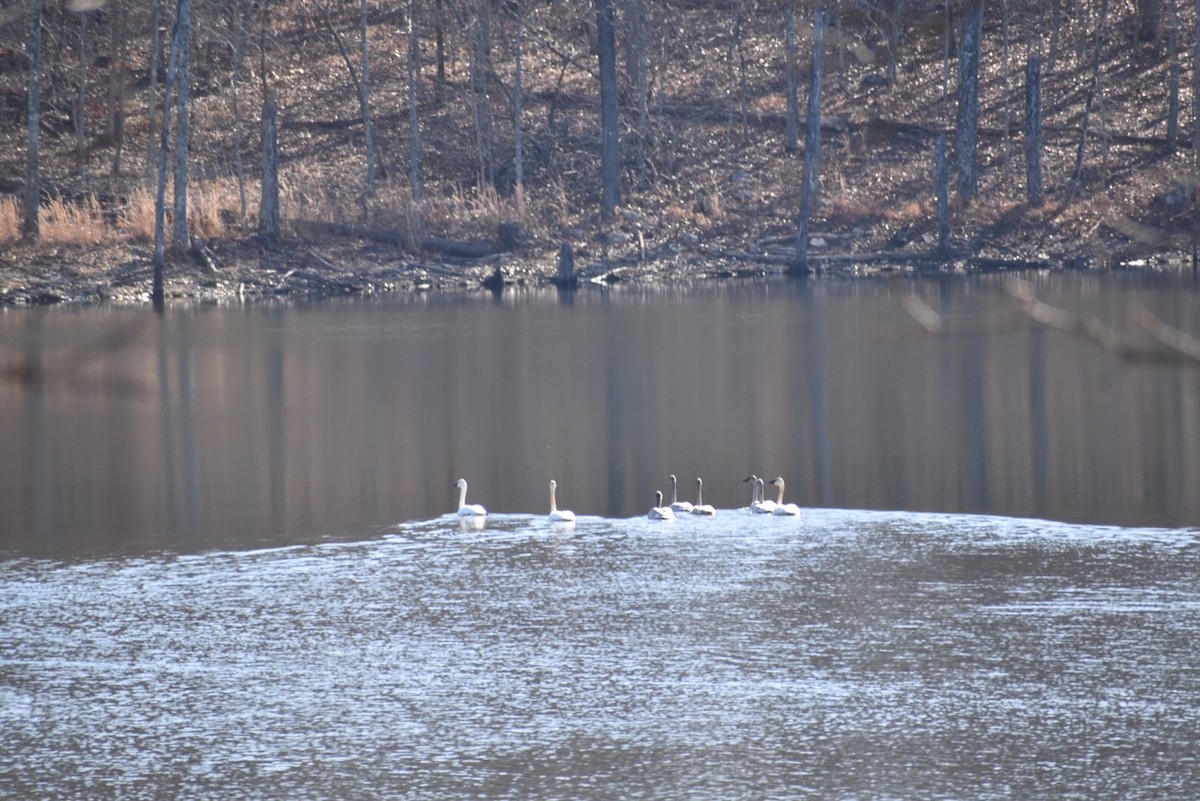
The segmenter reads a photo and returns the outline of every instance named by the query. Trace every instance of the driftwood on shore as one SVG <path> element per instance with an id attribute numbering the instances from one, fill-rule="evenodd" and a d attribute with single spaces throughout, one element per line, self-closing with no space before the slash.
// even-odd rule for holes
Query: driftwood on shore
<path id="1" fill-rule="evenodd" d="M 1048 269 L 1053 266 L 1049 261 L 1041 260 L 995 258 L 952 249 L 945 252 L 932 251 L 882 251 L 835 253 L 808 253 L 807 262 L 811 267 L 859 264 L 913 264 L 932 268 L 951 262 L 963 262 L 982 269 L 1001 270 Z M 760 263 L 787 267 L 793 264 L 796 258 L 792 251 L 782 250 L 764 253 L 711 249 L 702 249 L 703 254 L 712 258 Z"/>

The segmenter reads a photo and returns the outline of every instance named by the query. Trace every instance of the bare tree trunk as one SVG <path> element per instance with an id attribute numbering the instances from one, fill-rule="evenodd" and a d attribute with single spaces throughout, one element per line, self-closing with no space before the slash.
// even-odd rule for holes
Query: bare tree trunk
<path id="1" fill-rule="evenodd" d="M 174 97 L 173 93 L 176 85 L 181 33 L 180 28 L 181 19 L 177 9 L 176 17 L 172 32 L 157 162 L 158 166 L 158 177 L 155 208 L 155 242 L 153 264 L 153 286 L 151 296 L 156 309 L 161 309 L 164 301 L 165 224 L 165 201 L 167 177 L 167 165 L 170 137 L 170 112 Z M 188 0 L 178 0 L 179 5 Z"/>
<path id="2" fill-rule="evenodd" d="M 39 144 L 42 66 L 42 0 L 35 0 L 30 11 L 29 37 L 27 47 L 30 61 L 27 115 L 28 139 L 24 220 L 22 226 L 24 235 L 36 240 L 40 235 L 39 209 L 40 205 Z"/>
<path id="3" fill-rule="evenodd" d="M 162 41 L 161 32 L 161 8 L 162 0 L 153 0 L 151 17 L 152 44 L 149 59 L 149 74 L 150 82 L 148 98 L 148 109 L 149 121 L 147 141 L 146 174 L 148 185 L 153 180 L 156 150 L 155 132 L 158 128 L 157 114 L 158 104 L 159 62 L 161 58 Z"/>
<path id="4" fill-rule="evenodd" d="M 1136 0 L 1138 29 L 1137 34 L 1138 41 L 1145 42 L 1150 42 L 1157 39 L 1160 27 L 1161 13 L 1161 0 Z"/>
<path id="5" fill-rule="evenodd" d="M 90 53 L 89 26 L 91 15 L 90 11 L 77 12 L 79 27 L 78 33 L 80 50 L 79 60 L 80 71 L 78 88 L 74 101 L 73 116 L 76 157 L 76 170 L 78 175 L 84 178 L 84 184 L 87 185 L 87 174 L 86 121 L 91 58 Z"/>
<path id="6" fill-rule="evenodd" d="M 372 121 L 367 68 L 368 64 L 366 30 L 366 0 L 362 0 L 361 23 L 362 48 L 361 63 L 363 70 L 361 77 L 355 66 L 345 42 L 328 9 L 323 9 L 324 20 L 337 46 L 345 64 L 358 98 L 364 125 L 364 144 L 366 159 L 367 196 L 374 196 L 376 189 L 376 154 L 374 130 Z"/>
<path id="7" fill-rule="evenodd" d="M 436 76 L 440 94 L 444 90 L 446 79 L 445 60 L 446 62 L 445 31 L 444 0 L 436 0 L 435 13 Z M 411 18 L 411 2 L 410 4 L 410 20 Z"/>
<path id="8" fill-rule="evenodd" d="M 174 211 L 172 237 L 172 244 L 177 253 L 185 253 L 191 247 L 188 223 L 188 191 L 190 119 L 190 57 L 191 0 L 179 0 L 177 7 L 177 20 L 179 45 L 177 50 L 176 97 L 177 122 L 175 135 L 174 172 Z"/>
<path id="9" fill-rule="evenodd" d="M 110 53 L 109 109 L 107 131 L 114 147 L 112 166 L 112 175 L 118 175 L 121 171 L 125 136 L 126 88 L 128 77 L 128 59 L 129 55 L 128 28 L 129 8 L 119 0 L 113 0 L 110 9 L 111 20 Z"/>
<path id="10" fill-rule="evenodd" d="M 245 58 L 245 53 L 249 37 L 251 21 L 256 4 L 251 0 L 242 0 L 242 11 L 230 85 L 230 94 L 234 131 L 234 151 L 235 167 L 238 183 L 240 216 L 241 224 L 245 225 L 248 215 L 248 203 L 246 191 L 246 173 L 243 152 L 243 125 L 240 107 L 240 89 Z"/>
<path id="11" fill-rule="evenodd" d="M 423 191 L 422 186 L 423 182 L 421 164 L 422 159 L 420 137 L 417 83 L 419 78 L 417 57 L 419 44 L 415 24 L 415 0 L 408 0 L 408 42 L 407 65 L 409 115 L 410 119 L 410 172 L 412 200 L 414 208 L 419 208 Z"/>
<path id="12" fill-rule="evenodd" d="M 978 194 L 977 154 L 978 140 L 978 99 L 980 52 L 980 42 L 982 30 L 983 4 L 979 2 L 966 10 L 962 25 L 959 58 L 959 84 L 956 135 L 958 170 L 958 186 L 960 198 L 965 206 Z"/>
<path id="13" fill-rule="evenodd" d="M 811 83 L 807 109 L 807 125 L 801 193 L 801 207 L 797 238 L 796 257 L 789 269 L 789 274 L 796 276 L 807 273 L 809 269 L 807 259 L 810 218 L 816 207 L 819 173 L 820 128 L 824 54 L 824 14 L 821 0 L 817 0 L 814 11 L 814 23 Z"/>
<path id="14" fill-rule="evenodd" d="M 478 0 L 475 4 L 475 16 L 472 28 L 470 75 L 472 106 L 476 137 L 478 164 L 478 181 L 480 188 L 495 185 L 494 137 L 493 122 L 489 89 L 492 72 L 491 47 L 491 0 Z"/>
<path id="15" fill-rule="evenodd" d="M 650 12 L 648 0 L 627 0 L 626 7 L 628 34 L 626 44 L 626 71 L 632 99 L 634 119 L 635 166 L 638 190 L 644 190 L 649 184 L 646 159 L 646 149 L 649 136 L 649 111 L 648 107 L 649 81 L 648 39 L 651 29 L 649 16 Z"/>
<path id="16" fill-rule="evenodd" d="M 935 156 L 936 210 L 938 233 L 938 244 L 937 251 L 940 257 L 944 257 L 948 254 L 949 246 L 949 179 L 946 155 L 946 132 L 938 132 L 935 142 Z"/>
<path id="17" fill-rule="evenodd" d="M 602 182 L 601 213 L 605 220 L 611 220 L 620 201 L 620 166 L 618 98 L 614 12 L 612 0 L 595 0 L 597 24 L 599 69 L 600 73 L 602 156 L 601 160 Z"/>
<path id="18" fill-rule="evenodd" d="M 1041 161 L 1042 143 L 1041 98 L 1041 63 L 1038 55 L 1031 55 L 1028 60 L 1026 71 L 1026 108 L 1025 149 L 1027 188 L 1027 201 L 1031 207 L 1039 207 L 1043 201 L 1043 181 Z"/>
<path id="19" fill-rule="evenodd" d="M 514 56 L 514 83 L 513 104 L 514 126 L 514 190 L 519 203 L 524 203 L 524 151 L 522 118 L 523 86 L 523 66 L 524 4 L 523 0 L 514 0 L 515 9 Z"/>
<path id="20" fill-rule="evenodd" d="M 1100 89 L 1100 73 L 1103 49 L 1105 27 L 1107 20 L 1108 0 L 1102 0 L 1094 42 L 1092 73 L 1085 99 L 1082 121 L 1080 127 L 1080 133 L 1072 175 L 1064 205 L 1064 208 L 1073 202 L 1083 176 L 1083 162 L 1089 133 L 1090 117 Z"/>
<path id="21" fill-rule="evenodd" d="M 259 235 L 272 243 L 278 240 L 281 228 L 281 220 L 278 173 L 279 160 L 277 110 L 277 94 L 272 90 L 264 106 L 262 122 L 262 154 L 263 168 L 259 220 Z"/>
<path id="22" fill-rule="evenodd" d="M 1167 122 L 1167 150 L 1173 152 L 1177 147 L 1179 135 L 1180 81 L 1179 36 L 1180 22 L 1176 0 L 1168 0 L 1168 10 L 1170 18 L 1170 27 L 1168 39 L 1168 99 Z"/>
<path id="23" fill-rule="evenodd" d="M 796 34 L 796 13 L 795 0 L 785 0 L 785 41 L 786 77 L 787 109 L 785 135 L 785 150 L 790 153 L 799 150 L 799 144 L 798 53 Z"/>
<path id="24" fill-rule="evenodd" d="M 360 9 L 361 65 L 362 80 L 360 89 L 361 93 L 360 101 L 362 108 L 367 165 L 366 169 L 367 195 L 372 198 L 377 192 L 377 163 L 376 140 L 371 111 L 368 41 L 368 0 L 361 0 Z"/>

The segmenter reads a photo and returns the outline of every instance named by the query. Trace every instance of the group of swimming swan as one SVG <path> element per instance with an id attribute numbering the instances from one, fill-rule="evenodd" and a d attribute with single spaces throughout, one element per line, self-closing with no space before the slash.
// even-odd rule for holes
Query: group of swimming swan
<path id="1" fill-rule="evenodd" d="M 697 490 L 695 504 L 677 499 L 677 477 L 672 474 L 669 478 L 671 486 L 671 505 L 664 505 L 663 492 L 655 491 L 655 504 L 646 517 L 651 520 L 674 520 L 677 514 L 689 514 L 712 517 L 716 514 L 715 507 L 703 502 L 702 493 L 703 482 L 701 478 L 696 478 Z M 784 481 L 782 477 L 775 478 L 769 483 L 778 487 L 778 501 L 764 500 L 764 480 L 752 474 L 743 483 L 750 482 L 752 491 L 750 508 L 752 512 L 785 516 L 796 516 L 800 514 L 800 507 L 793 503 L 784 503 Z M 457 515 L 462 518 L 481 518 L 487 515 L 486 509 L 480 504 L 467 504 L 466 497 L 468 485 L 465 479 L 459 478 L 455 485 L 459 490 Z M 556 494 L 557 484 L 555 480 L 550 480 L 549 485 L 550 502 L 549 521 L 556 523 L 570 523 L 575 521 L 575 512 L 568 510 L 561 510 L 557 508 Z"/>

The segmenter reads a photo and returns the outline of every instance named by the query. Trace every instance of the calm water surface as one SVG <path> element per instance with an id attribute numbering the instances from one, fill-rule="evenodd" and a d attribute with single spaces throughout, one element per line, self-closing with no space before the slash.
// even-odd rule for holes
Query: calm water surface
<path id="1" fill-rule="evenodd" d="M 176 310 L 161 318 L 122 309 L 2 312 L 0 317 L 0 797 L 27 798 L 947 798 L 1193 799 L 1200 775 L 1200 387 L 1198 370 L 1130 365 L 1088 342 L 1029 328 L 995 277 L 970 280 L 741 285 L 677 292 L 627 290 L 334 303 L 303 306 Z M 1188 282 L 1074 275 L 1034 277 L 1041 297 L 1135 337 L 1135 305 L 1194 335 L 1200 334 L 1200 293 Z M 653 524 L 643 514 L 674 472 L 689 499 L 699 475 L 718 517 Z M 787 498 L 806 507 L 800 520 L 749 514 L 748 473 L 786 477 Z M 492 512 L 483 528 L 464 528 L 452 514 L 458 476 Z M 944 319 L 949 335 L 926 335 L 900 307 L 914 291 Z M 558 479 L 560 504 L 582 515 L 573 529 L 553 529 L 545 519 L 548 479 Z"/>
<path id="2" fill-rule="evenodd" d="M 454 508 L 456 478 L 469 479 L 471 500 L 508 514 L 544 511 L 549 478 L 558 479 L 560 501 L 582 513 L 616 517 L 642 513 L 674 473 L 688 499 L 703 476 L 707 500 L 721 507 L 742 505 L 747 474 L 785 477 L 788 499 L 805 506 L 999 514 L 1101 524 L 1185 526 L 1200 522 L 1200 369 L 1127 364 L 1088 341 L 1031 329 L 996 277 L 931 281 L 739 285 L 687 291 L 583 290 L 567 302 L 554 293 L 510 292 L 498 303 L 486 296 L 175 311 L 160 320 L 141 312 L 97 309 L 10 312 L 0 315 L 0 358 L 42 368 L 44 382 L 0 381 L 0 551 L 34 555 L 99 554 L 150 549 L 237 548 L 354 537 L 366 527 L 435 516 Z M 1071 274 L 1037 278 L 1041 297 L 1134 336 L 1133 309 L 1141 305 L 1174 327 L 1200 336 L 1200 291 L 1186 283 Z M 914 292 L 942 314 L 951 335 L 928 335 L 902 310 L 901 299 Z"/>

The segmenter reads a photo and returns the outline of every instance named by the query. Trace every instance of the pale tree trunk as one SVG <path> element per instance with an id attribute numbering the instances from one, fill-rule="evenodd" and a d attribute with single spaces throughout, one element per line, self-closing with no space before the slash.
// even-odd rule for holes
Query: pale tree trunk
<path id="1" fill-rule="evenodd" d="M 113 0 L 110 6 L 111 24 L 110 42 L 109 107 L 107 133 L 114 146 L 112 172 L 114 176 L 120 173 L 122 164 L 124 144 L 126 104 L 126 86 L 128 78 L 128 67 L 127 62 L 129 55 L 128 32 L 129 8 L 119 0 Z"/>
<path id="2" fill-rule="evenodd" d="M 40 118 L 40 91 L 42 75 L 42 0 L 35 0 L 30 11 L 29 37 L 27 47 L 30 62 L 27 115 L 28 144 L 27 153 L 26 185 L 24 218 L 22 228 L 25 235 L 36 240 L 40 234 L 39 210 L 40 205 L 39 144 Z"/>
<path id="3" fill-rule="evenodd" d="M 824 19 L 822 4 L 819 0 L 815 3 L 811 83 L 807 109 L 807 124 L 801 193 L 801 206 L 797 237 L 796 257 L 788 270 L 793 277 L 809 272 L 807 257 L 810 219 L 816 207 L 819 173 L 820 129 L 824 52 Z"/>
<path id="4" fill-rule="evenodd" d="M 514 187 L 518 203 L 524 203 L 524 151 L 522 113 L 523 97 L 523 66 L 524 4 L 523 0 L 514 0 L 515 8 L 514 59 L 514 83 L 513 106 L 514 128 Z"/>
<path id="5" fill-rule="evenodd" d="M 262 121 L 262 158 L 263 162 L 259 219 L 259 234 L 272 243 L 278 240 L 281 228 L 281 218 L 278 173 L 279 155 L 278 146 L 277 95 L 273 90 L 265 103 Z"/>
<path id="6" fill-rule="evenodd" d="M 785 55 L 787 104 L 785 138 L 785 150 L 790 153 L 799 150 L 799 110 L 798 87 L 799 80 L 798 71 L 798 52 L 796 34 L 796 15 L 795 0 L 785 0 Z"/>
<path id="7" fill-rule="evenodd" d="M 91 64 L 89 31 L 91 15 L 90 11 L 77 12 L 79 27 L 78 33 L 80 50 L 79 60 L 80 64 L 79 82 L 74 104 L 74 126 L 77 174 L 84 178 L 85 188 L 87 184 L 87 171 L 86 125 L 90 64 Z"/>
<path id="8" fill-rule="evenodd" d="M 175 135 L 174 170 L 174 213 L 172 235 L 172 245 L 177 253 L 185 253 L 191 247 L 188 225 L 188 198 L 190 118 L 190 75 L 189 64 L 191 13 L 191 0 L 179 0 L 177 7 L 177 20 L 179 44 L 177 54 L 176 91 L 176 109 L 177 119 Z"/>
<path id="9" fill-rule="evenodd" d="M 493 120 L 489 88 L 492 71 L 491 46 L 491 0 L 478 0 L 475 4 L 475 13 L 472 28 L 470 72 L 471 99 L 476 138 L 478 165 L 478 184 L 481 188 L 495 185 L 494 140 Z"/>
<path id="10" fill-rule="evenodd" d="M 978 100 L 980 53 L 983 10 L 982 2 L 966 10 L 962 25 L 962 33 L 960 41 L 958 103 L 956 134 L 959 197 L 965 207 L 978 193 L 977 151 L 978 147 Z"/>
<path id="11" fill-rule="evenodd" d="M 370 96 L 370 80 L 368 42 L 368 0 L 361 0 L 360 15 L 361 61 L 362 82 L 361 89 L 361 102 L 364 126 L 367 166 L 366 172 L 368 196 L 375 196 L 377 188 L 377 157 L 375 132 L 372 118 Z"/>
<path id="12" fill-rule="evenodd" d="M 602 180 L 601 213 L 604 220 L 611 220 L 620 201 L 620 164 L 619 141 L 618 91 L 616 61 L 615 26 L 613 0 L 594 0 L 596 10 L 601 103 L 601 129 L 602 145 L 601 158 Z"/>
<path id="13" fill-rule="evenodd" d="M 240 90 L 252 17 L 256 4 L 253 0 L 243 0 L 243 4 L 230 84 L 230 94 L 234 131 L 234 152 L 235 166 L 238 182 L 240 217 L 241 223 L 245 225 L 248 215 L 248 203 L 246 189 L 246 180 L 245 161 L 243 153 L 243 125 L 240 107 Z"/>
<path id="14" fill-rule="evenodd" d="M 162 0 L 154 0 L 151 15 L 152 44 L 149 59 L 149 79 L 148 112 L 149 120 L 147 140 L 146 167 L 147 185 L 154 179 L 154 166 L 156 162 L 156 140 L 155 133 L 159 127 L 157 119 L 159 71 L 158 67 L 161 56 L 162 41 L 161 32 L 161 8 Z"/>
<path id="15" fill-rule="evenodd" d="M 323 10 L 324 21 L 333 37 L 346 66 L 359 101 L 360 109 L 364 124 L 364 144 L 366 159 L 366 179 L 368 196 L 375 195 L 377 178 L 375 137 L 370 104 L 366 28 L 366 0 L 361 1 L 361 38 L 362 44 L 360 65 L 362 69 L 361 77 L 341 34 L 327 9 Z"/>
<path id="16" fill-rule="evenodd" d="M 415 209 L 419 208 L 423 192 L 422 183 L 421 152 L 418 99 L 418 48 L 419 44 L 415 19 L 415 0 L 408 0 L 408 42 L 407 65 L 409 114 L 410 130 L 410 173 L 412 202 Z"/>
<path id="17" fill-rule="evenodd" d="M 625 7 L 626 11 L 628 35 L 626 42 L 626 71 L 632 99 L 634 122 L 635 165 L 638 188 L 644 190 L 648 185 L 646 150 L 649 134 L 648 128 L 649 116 L 648 102 L 649 80 L 648 39 L 650 33 L 649 6 L 647 0 L 627 0 Z"/>
<path id="18" fill-rule="evenodd" d="M 166 194 L 171 111 L 177 79 L 181 32 L 181 17 L 177 8 L 175 23 L 172 32 L 160 136 L 157 159 L 158 167 L 158 177 L 155 208 L 155 242 L 153 262 L 154 271 L 153 276 L 152 301 L 157 309 L 161 309 L 164 297 L 165 228 Z M 179 6 L 188 0 L 178 0 Z"/>

